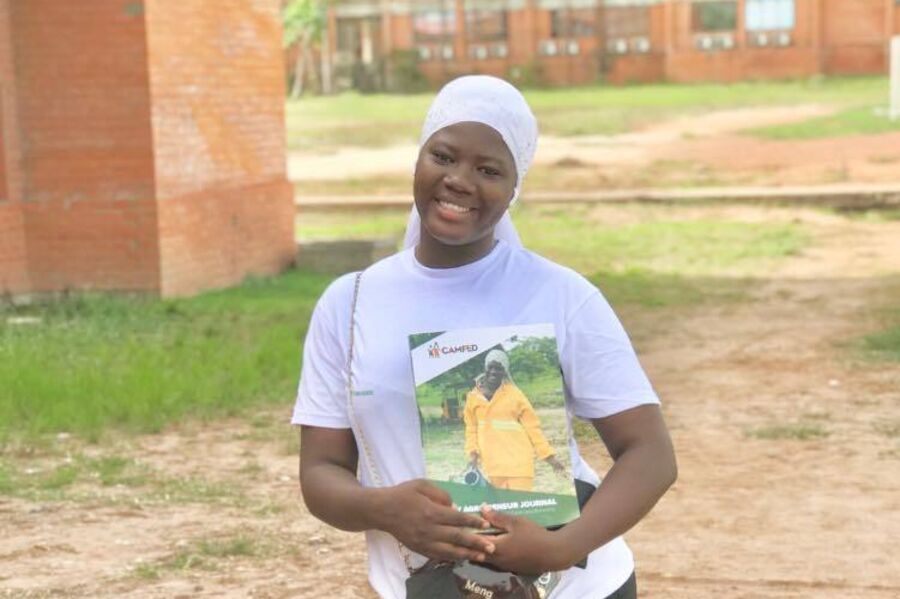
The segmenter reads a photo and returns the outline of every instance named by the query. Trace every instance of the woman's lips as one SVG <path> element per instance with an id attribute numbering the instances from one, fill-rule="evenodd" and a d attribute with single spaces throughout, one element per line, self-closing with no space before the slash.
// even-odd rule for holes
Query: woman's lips
<path id="1" fill-rule="evenodd" d="M 450 201 L 434 198 L 440 213 L 446 219 L 458 221 L 471 217 L 476 212 L 476 208 L 464 206 Z"/>

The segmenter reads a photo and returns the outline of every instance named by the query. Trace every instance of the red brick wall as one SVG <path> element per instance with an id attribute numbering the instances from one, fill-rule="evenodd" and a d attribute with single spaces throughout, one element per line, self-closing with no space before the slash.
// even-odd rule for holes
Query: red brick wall
<path id="1" fill-rule="evenodd" d="M 620 84 L 637 83 L 645 83 L 659 81 L 665 79 L 665 64 L 663 52 L 644 54 L 634 54 L 618 57 L 610 61 L 610 67 L 606 75 L 606 80 L 612 83 Z"/>
<path id="2" fill-rule="evenodd" d="M 0 202 L 0 295 L 7 293 L 23 293 L 28 291 L 29 286 L 23 230 L 23 224 L 19 207 L 5 202 Z"/>
<path id="3" fill-rule="evenodd" d="M 837 2 L 833 1 L 824 3 L 822 36 L 823 67 L 827 74 L 849 74 L 885 72 L 887 66 L 885 33 L 889 15 L 885 13 L 888 6 L 884 0 L 846 0 Z"/>
<path id="4" fill-rule="evenodd" d="M 412 18 L 410 14 L 391 14 L 389 17 L 389 40 L 385 42 L 393 49 L 408 49 L 414 47 L 413 36 Z"/>
<path id="5" fill-rule="evenodd" d="M 153 167 L 142 3 L 102 0 L 75 5 L 54 0 L 30 0 L 12 3 L 11 27 L 16 65 L 17 116 L 21 142 L 23 205 L 31 286 L 36 291 L 82 288 L 155 290 L 158 286 L 156 227 L 153 204 Z"/>
<path id="6" fill-rule="evenodd" d="M 16 115 L 15 88 L 10 20 L 11 20 L 9 0 L 0 0 L 0 294 L 26 292 L 29 288 L 26 247 L 21 209 L 21 180 L 19 162 L 20 151 Z"/>
<path id="7" fill-rule="evenodd" d="M 260 185 L 210 189 L 165 200 L 160 204 L 159 221 L 164 262 L 162 292 L 166 296 L 191 294 L 214 287 L 222 287 L 238 282 L 248 275 L 264 275 L 281 271 L 292 261 L 294 253 L 293 227 L 295 210 L 291 200 L 293 190 L 285 180 Z"/>
<path id="8" fill-rule="evenodd" d="M 292 261 L 294 252 L 293 197 L 285 175 L 284 87 L 279 9 L 279 0 L 223 0 L 213 4 L 146 0 L 146 8 L 162 273 L 161 290 L 164 295 L 182 294 L 237 283 L 249 274 L 265 274 L 279 271 Z"/>
<path id="9" fill-rule="evenodd" d="M 640 82 L 644 83 L 664 80 L 666 69 L 666 54 L 669 42 L 668 32 L 671 28 L 668 18 L 669 7 L 663 4 L 659 4 L 649 7 L 649 39 L 651 46 L 650 52 L 643 54 L 630 54 L 607 58 L 607 71 L 604 79 L 612 83 L 623 84 Z"/>
<path id="10" fill-rule="evenodd" d="M 507 21 L 509 58 L 512 63 L 523 65 L 527 64 L 534 58 L 534 49 L 539 38 L 536 29 L 539 17 L 537 11 L 522 10 L 522 11 L 509 11 Z"/>

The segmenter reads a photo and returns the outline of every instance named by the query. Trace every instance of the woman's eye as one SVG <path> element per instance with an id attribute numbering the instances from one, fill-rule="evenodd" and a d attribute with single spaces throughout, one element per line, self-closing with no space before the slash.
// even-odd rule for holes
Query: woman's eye
<path id="1" fill-rule="evenodd" d="M 441 163 L 448 163 L 452 160 L 450 156 L 441 152 L 433 151 L 432 154 L 437 161 Z"/>
<path id="2" fill-rule="evenodd" d="M 481 170 L 484 174 L 488 175 L 493 177 L 498 176 L 501 174 L 498 170 L 488 167 L 482 167 Z"/>

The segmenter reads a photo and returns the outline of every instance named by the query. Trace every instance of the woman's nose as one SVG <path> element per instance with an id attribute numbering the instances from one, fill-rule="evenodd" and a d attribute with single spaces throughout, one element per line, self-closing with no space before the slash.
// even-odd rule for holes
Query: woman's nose
<path id="1" fill-rule="evenodd" d="M 474 186 L 471 181 L 468 180 L 463 173 L 457 172 L 447 174 L 444 178 L 444 184 L 453 191 L 459 193 L 472 193 L 474 190 Z"/>

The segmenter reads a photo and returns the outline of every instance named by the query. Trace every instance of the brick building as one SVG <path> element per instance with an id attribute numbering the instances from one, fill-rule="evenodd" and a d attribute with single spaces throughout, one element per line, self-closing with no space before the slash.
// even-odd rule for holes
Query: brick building
<path id="1" fill-rule="evenodd" d="M 378 86 L 395 87 L 410 54 L 418 58 L 418 70 L 434 85 L 463 73 L 484 73 L 559 85 L 587 83 L 602 80 L 614 82 L 689 81 L 730 81 L 758 78 L 785 78 L 824 74 L 886 73 L 890 36 L 900 34 L 900 0 L 344 0 L 329 11 L 329 30 L 338 84 L 345 87 L 375 80 Z"/>
<path id="2" fill-rule="evenodd" d="M 0 294 L 28 294 L 73 289 L 131 290 L 171 296 L 237 283 L 249 274 L 276 273 L 290 262 L 294 252 L 292 192 L 285 176 L 283 58 L 278 0 L 223 0 L 214 3 L 159 0 L 94 0 L 74 3 L 57 0 L 0 0 Z"/>

